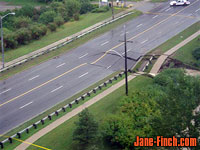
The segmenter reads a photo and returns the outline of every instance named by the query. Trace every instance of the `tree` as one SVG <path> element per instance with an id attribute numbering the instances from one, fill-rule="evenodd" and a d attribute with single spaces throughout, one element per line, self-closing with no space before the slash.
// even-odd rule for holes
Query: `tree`
<path id="1" fill-rule="evenodd" d="M 75 123 L 76 127 L 76 128 L 73 134 L 73 139 L 76 144 L 77 144 L 76 146 L 78 149 L 85 150 L 93 144 L 95 143 L 98 136 L 98 124 L 95 120 L 93 116 L 89 113 L 88 109 L 84 109 L 79 115 L 79 121 Z"/>
<path id="2" fill-rule="evenodd" d="M 66 1 L 67 15 L 68 13 L 69 17 L 73 17 L 78 15 L 80 12 L 81 7 L 80 3 L 76 0 L 68 0 Z"/>
<path id="3" fill-rule="evenodd" d="M 23 28 L 27 28 L 31 23 L 31 19 L 28 17 L 21 16 L 19 17 L 15 17 L 14 20 L 14 25 L 16 29 Z"/>
<path id="4" fill-rule="evenodd" d="M 23 16 L 30 17 L 30 18 L 34 16 L 36 13 L 37 15 L 37 8 L 36 10 L 33 6 L 29 5 L 26 5 L 24 6 L 16 12 L 16 15 L 19 16 Z"/>
<path id="5" fill-rule="evenodd" d="M 92 3 L 91 5 L 90 0 L 79 0 L 79 1 L 81 5 L 80 14 L 84 14 L 92 10 Z"/>
<path id="6" fill-rule="evenodd" d="M 39 22 L 44 23 L 42 24 L 47 24 L 53 22 L 55 17 L 57 16 L 56 12 L 55 12 L 51 10 L 52 11 L 48 11 L 41 14 L 39 18 Z"/>
<path id="7" fill-rule="evenodd" d="M 60 25 L 64 24 L 64 20 L 61 15 L 58 15 L 58 16 L 54 18 L 54 22 L 55 22 L 57 26 L 62 26 Z"/>
<path id="8" fill-rule="evenodd" d="M 31 39 L 31 34 L 30 30 L 29 30 L 26 28 L 22 28 L 16 31 L 17 41 L 19 44 L 25 44 L 29 43 L 32 38 Z"/>
<path id="9" fill-rule="evenodd" d="M 162 73 L 155 77 L 156 86 L 159 86 L 165 94 L 157 101 L 158 105 L 158 109 L 160 110 L 160 115 L 152 120 L 154 130 L 157 135 L 162 135 L 166 137 L 171 137 L 177 135 L 181 137 L 194 137 L 198 138 L 200 135 L 200 112 L 196 112 L 194 115 L 194 111 L 200 103 L 200 82 L 199 78 L 192 77 L 185 74 L 183 70 L 178 69 L 170 69 L 162 72 Z M 199 147 L 195 148 L 199 150 Z"/>

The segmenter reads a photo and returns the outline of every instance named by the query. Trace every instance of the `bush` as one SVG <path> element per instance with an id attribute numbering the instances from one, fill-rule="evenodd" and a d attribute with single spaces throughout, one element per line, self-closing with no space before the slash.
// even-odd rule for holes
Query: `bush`
<path id="1" fill-rule="evenodd" d="M 58 15 L 58 16 L 54 18 L 54 22 L 55 22 L 57 26 L 62 26 L 60 25 L 64 24 L 64 20 L 61 15 Z"/>
<path id="2" fill-rule="evenodd" d="M 36 24 L 32 25 L 31 25 L 29 29 L 30 29 L 31 33 L 32 40 L 33 39 L 34 39 L 38 40 L 42 35 L 42 28 L 40 28 L 40 26 Z"/>
<path id="3" fill-rule="evenodd" d="M 16 31 L 17 41 L 19 44 L 26 44 L 32 39 L 31 36 L 31 31 L 26 28 L 22 28 Z"/>
<path id="4" fill-rule="evenodd" d="M 67 15 L 68 13 L 69 17 L 74 17 L 75 14 L 79 14 L 81 7 L 80 3 L 76 0 L 67 0 L 66 3 Z"/>
<path id="5" fill-rule="evenodd" d="M 46 26 L 42 24 L 38 25 L 40 26 L 42 33 L 41 31 L 42 36 L 46 35 L 47 31 L 47 26 Z"/>
<path id="6" fill-rule="evenodd" d="M 28 24 L 31 24 L 31 19 L 28 17 L 21 16 L 19 17 L 15 17 L 14 20 L 14 25 L 16 29 L 22 28 L 26 28 L 30 25 Z"/>
<path id="7" fill-rule="evenodd" d="M 96 8 L 91 11 L 93 13 L 97 13 L 106 12 L 110 9 L 109 8 L 108 6 L 103 6 L 105 7 Z"/>
<path id="8" fill-rule="evenodd" d="M 55 23 L 50 23 L 49 22 L 48 27 L 51 31 L 56 31 L 57 26 L 56 25 Z"/>
<path id="9" fill-rule="evenodd" d="M 13 32 L 5 28 L 3 29 L 4 31 L 4 44 L 5 48 L 16 48 L 18 44 L 17 39 L 16 41 L 17 37 L 16 39 L 16 34 Z"/>
<path id="10" fill-rule="evenodd" d="M 47 24 L 53 22 L 55 17 L 57 16 L 56 12 L 52 11 L 48 11 L 43 13 L 42 13 L 40 17 L 39 18 L 39 22 L 44 23 L 42 24 Z"/>
<path id="11" fill-rule="evenodd" d="M 193 57 L 197 60 L 200 60 L 200 47 L 196 48 L 192 53 Z"/>
<path id="12" fill-rule="evenodd" d="M 16 14 L 18 16 L 23 16 L 30 17 L 30 18 L 36 14 L 37 14 L 37 8 L 36 10 L 33 6 L 27 5 L 23 6 L 20 10 L 19 8 L 19 12 L 18 10 Z"/>
<path id="13" fill-rule="evenodd" d="M 84 14 L 92 10 L 92 4 L 90 4 L 90 0 L 79 0 L 81 5 L 80 14 Z"/>

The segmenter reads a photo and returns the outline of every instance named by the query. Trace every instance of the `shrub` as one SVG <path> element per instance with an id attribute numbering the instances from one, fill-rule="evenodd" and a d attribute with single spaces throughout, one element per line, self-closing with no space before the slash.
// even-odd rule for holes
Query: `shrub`
<path id="1" fill-rule="evenodd" d="M 77 20 L 75 21 L 79 20 L 79 16 L 81 16 L 77 13 L 78 14 L 74 14 L 74 20 Z"/>
<path id="2" fill-rule="evenodd" d="M 58 16 L 54 18 L 54 21 L 58 27 L 59 26 L 62 25 L 64 22 L 64 20 L 61 15 L 58 15 Z"/>
<path id="3" fill-rule="evenodd" d="M 26 28 L 22 28 L 16 31 L 17 41 L 19 44 L 27 44 L 31 39 L 31 31 Z"/>
<path id="4" fill-rule="evenodd" d="M 67 14 L 71 17 L 74 17 L 75 14 L 79 14 L 81 7 L 80 3 L 76 0 L 67 0 L 66 3 Z"/>
<path id="5" fill-rule="evenodd" d="M 105 7 L 96 8 L 91 11 L 93 13 L 97 13 L 106 12 L 110 9 L 109 8 L 108 6 L 103 6 Z"/>
<path id="6" fill-rule="evenodd" d="M 81 5 L 80 14 L 84 14 L 92 10 L 92 4 L 90 4 L 90 0 L 79 0 Z"/>
<path id="7" fill-rule="evenodd" d="M 42 13 L 40 17 L 39 16 L 39 21 L 42 23 L 47 24 L 53 22 L 55 17 L 56 17 L 57 13 L 56 15 L 56 12 L 52 11 L 49 11 Z"/>
<path id="8" fill-rule="evenodd" d="M 197 60 L 200 60 L 200 47 L 196 48 L 192 53 L 193 57 Z"/>
<path id="9" fill-rule="evenodd" d="M 36 39 L 36 40 L 40 38 L 42 35 L 42 30 L 39 25 L 35 24 L 33 25 L 31 25 L 29 29 L 30 29 L 31 33 L 32 39 Z"/>
<path id="10" fill-rule="evenodd" d="M 15 28 L 19 29 L 20 28 L 25 28 L 29 26 L 30 23 L 31 25 L 31 19 L 28 17 L 21 16 L 19 17 L 15 17 L 14 20 L 14 24 Z"/>
<path id="11" fill-rule="evenodd" d="M 55 23 L 50 23 L 49 22 L 48 27 L 51 31 L 56 31 L 57 26 L 56 25 Z"/>
<path id="12" fill-rule="evenodd" d="M 41 31 L 42 36 L 46 35 L 47 31 L 47 26 L 46 26 L 42 24 L 38 25 L 40 26 L 42 33 Z"/>
<path id="13" fill-rule="evenodd" d="M 19 12 L 18 10 L 16 14 L 18 16 L 23 16 L 30 17 L 30 18 L 36 14 L 37 14 L 37 8 L 36 10 L 33 6 L 27 5 L 23 6 L 20 10 L 19 8 Z"/>
<path id="14" fill-rule="evenodd" d="M 4 44 L 5 48 L 15 48 L 17 47 L 18 43 L 16 39 L 17 39 L 16 36 L 17 35 L 13 32 L 5 28 L 3 29 L 4 31 Z M 6 50 L 8 49 L 4 49 Z"/>

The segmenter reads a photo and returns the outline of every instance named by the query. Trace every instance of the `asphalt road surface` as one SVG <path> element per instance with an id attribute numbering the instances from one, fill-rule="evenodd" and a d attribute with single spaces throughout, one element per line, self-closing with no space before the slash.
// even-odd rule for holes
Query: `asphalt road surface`
<path id="1" fill-rule="evenodd" d="M 67 53 L 57 58 L 50 60 L 14 76 L 6 80 L 0 82 L 0 135 L 30 119 L 42 112 L 50 108 L 56 104 L 70 97 L 116 71 L 124 69 L 124 58 L 120 56 L 124 55 L 124 44 L 119 40 L 123 40 L 123 35 L 124 27 L 121 26 L 98 37 Z M 128 43 L 127 47 L 128 51 L 128 57 L 133 58 L 128 61 L 128 67 L 131 67 L 137 62 L 133 60 L 146 53 L 177 34 L 199 20 L 200 16 L 200 0 L 191 0 L 191 4 L 188 6 L 170 7 L 168 3 L 163 3 L 151 10 L 151 13 L 142 15 L 141 16 L 126 23 L 127 37 L 128 41 L 133 41 L 133 43 Z"/>

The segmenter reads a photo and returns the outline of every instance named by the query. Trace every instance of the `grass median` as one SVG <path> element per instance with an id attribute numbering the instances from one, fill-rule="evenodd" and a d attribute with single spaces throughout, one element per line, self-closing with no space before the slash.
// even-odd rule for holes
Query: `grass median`
<path id="1" fill-rule="evenodd" d="M 123 24 L 128 21 L 129 21 L 134 18 L 140 15 L 142 13 L 139 11 L 133 11 L 136 12 L 123 18 L 111 24 L 109 24 L 99 29 L 94 31 L 89 34 L 66 45 L 47 54 L 40 56 L 39 57 L 29 61 L 21 65 L 17 66 L 13 69 L 11 69 L 7 71 L 0 73 L 0 80 L 6 79 L 7 78 L 15 74 L 30 68 L 33 66 L 37 65 L 52 58 L 56 56 L 58 56 L 65 53 L 70 50 L 75 48 L 87 42 L 92 39 L 97 38 L 95 37 L 99 36 L 104 33 L 107 32 L 112 29 L 117 27 L 118 26 Z"/>
<path id="2" fill-rule="evenodd" d="M 39 140 L 34 143 L 51 149 L 58 150 L 71 150 L 72 148 L 72 135 L 75 128 L 74 122 L 78 120 L 77 114 L 76 116 L 67 121 L 55 129 L 39 139 Z M 89 107 L 89 111 L 93 114 L 96 120 L 100 123 L 109 115 L 115 112 L 119 106 L 120 100 L 125 95 L 124 91 L 125 87 L 123 86 L 121 87 L 102 99 L 98 102 Z M 150 84 L 152 83 L 152 79 L 144 76 L 139 76 L 129 82 L 129 90 L 132 91 L 142 88 L 145 85 Z M 108 147 L 103 147 L 105 146 L 100 144 L 98 149 L 103 149 L 105 150 L 110 148 Z M 32 146 L 31 146 L 27 149 L 30 150 L 37 150 L 37 148 Z"/>

